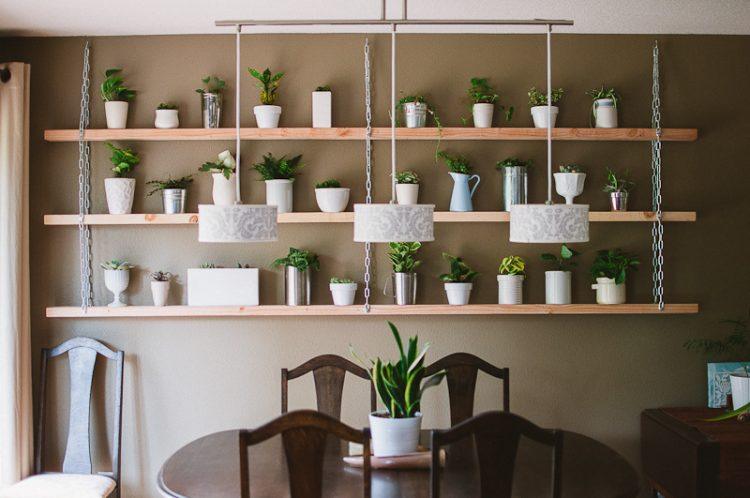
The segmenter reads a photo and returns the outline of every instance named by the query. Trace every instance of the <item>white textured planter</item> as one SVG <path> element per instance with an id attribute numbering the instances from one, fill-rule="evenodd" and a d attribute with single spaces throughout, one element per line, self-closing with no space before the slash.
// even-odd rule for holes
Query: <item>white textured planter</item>
<path id="1" fill-rule="evenodd" d="M 509 304 L 511 305 L 523 303 L 523 285 L 524 275 L 497 275 L 498 287 L 498 304 Z"/>
<path id="2" fill-rule="evenodd" d="M 747 404 L 750 403 L 750 378 L 742 374 L 731 374 L 730 377 L 731 391 L 734 411 Z"/>
<path id="3" fill-rule="evenodd" d="M 494 104 L 488 103 L 475 103 L 472 108 L 473 120 L 475 128 L 488 128 L 492 127 L 492 122 L 494 110 Z"/>
<path id="4" fill-rule="evenodd" d="M 592 110 L 594 115 L 595 123 L 596 128 L 618 128 L 618 119 L 617 110 L 614 106 L 614 102 L 610 99 L 598 99 L 594 101 Z"/>
<path id="5" fill-rule="evenodd" d="M 122 307 L 127 306 L 120 298 L 122 293 L 126 290 L 129 284 L 130 270 L 119 270 L 108 269 L 104 270 L 105 284 L 106 288 L 115 295 L 112 302 L 108 304 L 108 307 Z"/>
<path id="6" fill-rule="evenodd" d="M 320 210 L 327 213 L 335 213 L 344 211 L 348 205 L 350 193 L 350 188 L 316 188 L 315 191 L 316 200 Z"/>
<path id="7" fill-rule="evenodd" d="M 225 206 L 234 205 L 236 201 L 236 176 L 233 172 L 228 180 L 222 173 L 212 173 L 213 182 L 212 195 L 214 205 L 221 206 Z"/>
<path id="8" fill-rule="evenodd" d="M 255 115 L 258 128 L 277 128 L 279 124 L 280 116 L 282 112 L 282 108 L 280 106 L 272 105 L 260 105 L 254 107 L 254 115 Z"/>
<path id="9" fill-rule="evenodd" d="M 335 306 L 348 306 L 354 304 L 357 288 L 357 283 L 330 283 L 329 288 L 332 294 L 333 302 Z"/>
<path id="10" fill-rule="evenodd" d="M 259 270 L 255 268 L 216 268 L 212 269 L 196 268 L 187 269 L 187 297 L 189 306 L 257 306 L 259 302 Z"/>
<path id="11" fill-rule="evenodd" d="M 407 418 L 389 418 L 386 412 L 376 412 L 369 415 L 369 419 L 372 438 L 372 448 L 374 456 L 378 457 L 395 456 L 413 453 L 417 450 L 421 426 L 422 415 L 418 412 L 415 417 Z"/>
<path id="12" fill-rule="evenodd" d="M 105 112 L 107 128 L 112 129 L 122 129 L 126 128 L 127 122 L 129 103 L 125 101 L 109 101 L 105 103 Z"/>
<path id="13" fill-rule="evenodd" d="M 545 271 L 545 300 L 546 304 L 554 304 L 563 305 L 572 303 L 572 275 L 570 271 Z"/>
<path id="14" fill-rule="evenodd" d="M 151 281 L 151 289 L 154 305 L 158 307 L 162 307 L 166 305 L 170 287 L 170 281 Z"/>
<path id="15" fill-rule="evenodd" d="M 586 177 L 586 173 L 565 173 L 559 172 L 554 174 L 556 192 L 566 200 L 566 204 L 573 204 L 574 198 L 582 193 L 584 186 Z"/>
<path id="16" fill-rule="evenodd" d="M 531 108 L 531 112 L 535 128 L 547 128 L 547 117 L 548 115 L 547 106 L 535 106 Z M 559 110 L 557 106 L 551 106 L 551 117 L 552 127 L 555 127 L 556 120 Z"/>
<path id="17" fill-rule="evenodd" d="M 178 109 L 157 109 L 155 112 L 156 115 L 154 124 L 155 128 L 162 129 L 171 129 L 179 127 Z"/>
<path id="18" fill-rule="evenodd" d="M 314 91 L 312 94 L 312 128 L 330 128 L 332 125 L 332 92 L 328 91 Z"/>
<path id="19" fill-rule="evenodd" d="M 444 285 L 449 305 L 466 305 L 469 303 L 472 287 L 473 289 L 473 283 L 445 283 Z"/>
<path id="20" fill-rule="evenodd" d="M 403 205 L 413 205 L 418 203 L 419 184 L 396 184 L 396 191 L 397 203 Z"/>
<path id="21" fill-rule="evenodd" d="M 625 283 L 620 284 L 616 284 L 614 279 L 600 277 L 596 279 L 597 283 L 592 285 L 592 289 L 596 291 L 596 300 L 597 304 L 609 305 L 622 304 L 626 302 L 626 287 Z"/>
<path id="22" fill-rule="evenodd" d="M 105 191 L 109 213 L 112 214 L 130 214 L 132 210 L 136 180 L 128 178 L 105 178 Z"/>
<path id="23" fill-rule="evenodd" d="M 277 206 L 279 214 L 284 213 L 288 213 L 293 211 L 293 179 L 274 179 L 274 180 L 265 180 L 266 190 L 266 204 Z"/>

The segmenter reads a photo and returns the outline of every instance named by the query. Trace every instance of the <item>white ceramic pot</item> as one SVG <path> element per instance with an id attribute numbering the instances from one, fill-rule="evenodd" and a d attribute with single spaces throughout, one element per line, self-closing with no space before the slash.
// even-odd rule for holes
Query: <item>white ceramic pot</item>
<path id="1" fill-rule="evenodd" d="M 531 108 L 531 112 L 535 128 L 547 128 L 547 114 L 548 116 L 547 106 L 535 106 Z M 557 115 L 559 110 L 557 106 L 551 106 L 551 119 L 553 129 L 555 126 Z"/>
<path id="2" fill-rule="evenodd" d="M 418 447 L 422 416 L 419 412 L 415 417 L 407 418 L 389 418 L 386 412 L 374 412 L 369 415 L 369 419 L 372 438 L 372 449 L 374 456 L 381 457 L 402 455 L 415 452 Z"/>
<path id="3" fill-rule="evenodd" d="M 314 91 L 312 94 L 312 128 L 330 128 L 332 125 L 332 92 L 328 91 Z"/>
<path id="4" fill-rule="evenodd" d="M 170 281 L 151 281 L 151 289 L 153 298 L 154 306 L 161 307 L 165 306 L 167 301 L 170 285 Z"/>
<path id="5" fill-rule="evenodd" d="M 733 373 L 730 376 L 731 391 L 733 404 L 733 411 L 747 404 L 750 403 L 750 378 L 744 374 Z"/>
<path id="6" fill-rule="evenodd" d="M 545 300 L 546 304 L 558 304 L 563 305 L 572 303 L 572 288 L 571 284 L 572 280 L 570 271 L 545 271 Z"/>
<path id="7" fill-rule="evenodd" d="M 228 180 L 222 173 L 212 173 L 213 182 L 212 195 L 214 205 L 221 206 L 225 206 L 234 205 L 236 201 L 236 176 L 233 172 Z"/>
<path id="8" fill-rule="evenodd" d="M 584 186 L 586 177 L 586 173 L 565 173 L 559 172 L 554 174 L 556 192 L 566 200 L 566 204 L 573 204 L 574 198 L 582 193 Z"/>
<path id="9" fill-rule="evenodd" d="M 498 304 L 523 304 L 523 285 L 524 275 L 497 275 L 498 287 Z"/>
<path id="10" fill-rule="evenodd" d="M 614 279 L 601 277 L 596 279 L 597 283 L 592 285 L 592 289 L 596 291 L 596 300 L 597 304 L 609 305 L 622 304 L 626 302 L 626 287 L 625 283 L 620 284 L 616 284 Z"/>
<path id="11" fill-rule="evenodd" d="M 350 192 L 350 188 L 316 188 L 315 191 L 316 200 L 320 210 L 327 213 L 335 213 L 345 211 L 348 204 Z"/>
<path id="12" fill-rule="evenodd" d="M 419 184 L 396 184 L 396 191 L 397 203 L 403 205 L 413 205 L 418 203 Z"/>
<path id="13" fill-rule="evenodd" d="M 333 302 L 335 306 L 344 306 L 353 305 L 357 289 L 357 283 L 330 283 L 329 288 L 332 294 Z"/>
<path id="14" fill-rule="evenodd" d="M 596 128 L 618 128 L 618 119 L 617 110 L 612 99 L 607 98 L 605 99 L 598 99 L 594 101 L 592 110 L 594 117 Z"/>
<path id="15" fill-rule="evenodd" d="M 260 105 L 254 107 L 254 112 L 258 128 L 278 128 L 280 117 L 282 110 L 281 106 L 271 105 Z"/>
<path id="16" fill-rule="evenodd" d="M 178 109 L 158 109 L 154 112 L 156 113 L 155 120 L 155 128 L 162 129 L 171 129 L 179 127 Z"/>
<path id="17" fill-rule="evenodd" d="M 445 283 L 444 285 L 449 305 L 466 305 L 469 303 L 471 291 L 473 287 L 473 283 Z"/>
<path id="18" fill-rule="evenodd" d="M 129 104 L 127 101 L 109 101 L 105 103 L 105 112 L 107 128 L 112 129 L 122 129 L 126 128 Z"/>
<path id="19" fill-rule="evenodd" d="M 112 214 L 130 214 L 132 210 L 136 180 L 129 178 L 105 178 L 105 191 L 109 213 Z"/>
<path id="20" fill-rule="evenodd" d="M 288 213 L 293 211 L 293 179 L 274 179 L 274 180 L 265 180 L 266 188 L 266 204 L 277 206 L 279 214 L 284 213 Z"/>
<path id="21" fill-rule="evenodd" d="M 122 307 L 127 306 L 120 298 L 122 293 L 126 290 L 129 284 L 130 270 L 119 270 L 107 269 L 104 270 L 105 284 L 106 288 L 112 292 L 114 296 L 114 298 L 112 302 L 108 304 L 108 307 Z"/>
<path id="22" fill-rule="evenodd" d="M 494 104 L 488 103 L 475 103 L 472 108 L 473 120 L 475 128 L 488 128 L 492 127 L 492 122 L 494 110 Z"/>

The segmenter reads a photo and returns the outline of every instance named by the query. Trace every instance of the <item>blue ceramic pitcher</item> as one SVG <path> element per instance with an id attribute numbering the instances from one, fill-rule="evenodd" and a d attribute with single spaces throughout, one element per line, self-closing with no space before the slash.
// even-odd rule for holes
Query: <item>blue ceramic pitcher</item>
<path id="1" fill-rule="evenodd" d="M 454 181 L 454 185 L 451 198 L 450 207 L 450 211 L 464 212 L 469 211 L 473 211 L 472 198 L 480 182 L 480 178 L 477 174 L 472 175 L 449 172 Z M 470 190 L 469 186 L 469 182 L 476 178 L 476 182 Z"/>

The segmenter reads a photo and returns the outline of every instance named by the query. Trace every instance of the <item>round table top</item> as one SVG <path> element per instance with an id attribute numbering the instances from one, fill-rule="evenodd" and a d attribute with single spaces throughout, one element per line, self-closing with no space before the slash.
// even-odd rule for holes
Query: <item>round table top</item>
<path id="1" fill-rule="evenodd" d="M 240 498 L 239 430 L 230 430 L 207 435 L 184 446 L 166 460 L 158 476 L 158 488 L 168 496 L 183 498 Z M 639 491 L 639 477 L 630 464 L 620 455 L 602 443 L 578 433 L 563 431 L 562 497 L 575 498 L 636 497 Z M 252 498 L 289 496 L 287 467 L 281 439 L 277 436 L 248 450 L 250 493 Z M 512 495 L 527 498 L 550 496 L 552 449 L 523 439 L 518 449 Z M 429 498 L 430 470 L 372 470 L 372 497 Z M 327 452 L 324 464 L 324 497 L 343 497 L 362 496 L 362 470 L 349 467 L 342 460 L 343 450 L 330 444 L 332 451 Z M 448 458 L 442 473 L 441 486 L 442 496 L 480 496 L 477 464 L 466 460 L 451 458 L 451 448 L 447 446 Z M 422 443 L 429 443 L 429 431 L 422 431 Z M 472 451 L 469 460 L 474 458 Z"/>

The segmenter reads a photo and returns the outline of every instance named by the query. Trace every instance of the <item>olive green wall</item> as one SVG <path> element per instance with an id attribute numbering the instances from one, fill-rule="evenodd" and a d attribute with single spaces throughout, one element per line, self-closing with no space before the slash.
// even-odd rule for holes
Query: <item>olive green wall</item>
<path id="1" fill-rule="evenodd" d="M 698 211 L 698 223 L 666 225 L 666 297 L 669 302 L 700 302 L 699 316 L 636 316 L 396 317 L 403 332 L 433 342 L 430 358 L 465 350 L 512 370 L 512 410 L 540 424 L 578 431 L 606 442 L 639 467 L 639 412 L 648 407 L 705 403 L 705 360 L 681 348 L 686 338 L 723 333 L 719 319 L 741 315 L 748 303 L 747 234 L 750 206 L 747 195 L 746 155 L 750 125 L 734 95 L 750 85 L 749 37 L 661 36 L 664 126 L 700 128 L 698 142 L 664 144 L 664 209 Z M 42 141 L 43 129 L 78 127 L 82 40 L 76 38 L 0 39 L 0 60 L 20 59 L 32 64 L 31 215 L 33 341 L 35 351 L 79 334 L 94 337 L 126 352 L 123 466 L 124 496 L 156 497 L 155 478 L 162 461 L 185 443 L 218 429 L 259 424 L 279 414 L 279 371 L 322 353 L 348 354 L 348 343 L 371 355 L 394 353 L 383 318 L 45 320 L 44 307 L 79 303 L 77 231 L 74 227 L 43 227 L 43 213 L 77 213 L 77 145 Z M 123 257 L 138 265 L 128 296 L 132 304 L 150 304 L 147 273 L 160 268 L 180 275 L 170 300 L 184 300 L 186 269 L 208 261 L 229 266 L 240 260 L 261 267 L 262 304 L 281 303 L 283 293 L 282 275 L 268 264 L 293 245 L 320 253 L 322 268 L 314 283 L 314 304 L 328 303 L 327 279 L 334 275 L 361 279 L 363 246 L 352 242 L 351 225 L 282 225 L 278 243 L 251 246 L 198 244 L 196 227 L 98 227 L 93 229 L 94 262 Z M 531 126 L 525 92 L 533 85 L 544 87 L 544 45 L 542 36 L 406 35 L 400 37 L 398 89 L 427 94 L 446 126 L 457 126 L 469 110 L 463 98 L 470 76 L 489 76 L 504 102 L 517 106 L 512 126 Z M 106 67 L 124 67 L 127 82 L 140 93 L 131 108 L 129 127 L 152 127 L 154 107 L 161 101 L 179 102 L 182 127 L 200 126 L 196 89 L 203 74 L 218 74 L 233 82 L 233 37 L 220 35 L 104 38 L 93 39 L 91 128 L 104 127 L 103 107 L 96 88 Z M 286 71 L 278 103 L 283 106 L 282 126 L 310 126 L 310 91 L 322 84 L 332 85 L 335 126 L 363 126 L 363 35 L 264 35 L 243 37 L 242 65 Z M 554 84 L 565 88 L 558 125 L 587 126 L 590 100 L 583 92 L 605 81 L 622 92 L 622 126 L 649 126 L 652 36 L 561 35 L 554 38 Z M 495 302 L 498 259 L 513 252 L 529 259 L 526 302 L 544 302 L 544 275 L 538 254 L 549 247 L 508 243 L 508 224 L 437 224 L 435 241 L 423 249 L 419 303 L 443 303 L 446 297 L 435 276 L 443 271 L 442 250 L 461 255 L 481 272 L 472 302 Z M 360 142 L 243 142 L 244 172 L 263 153 L 304 154 L 305 168 L 295 184 L 295 210 L 317 211 L 312 188 L 316 181 L 335 176 L 351 189 L 354 202 L 363 199 L 364 146 Z M 554 162 L 579 162 L 588 168 L 586 191 L 578 198 L 596 210 L 608 209 L 601 189 L 605 167 L 629 168 L 638 184 L 632 198 L 632 210 L 650 209 L 649 143 L 567 143 L 555 144 Z M 482 179 L 475 201 L 476 210 L 498 210 L 501 183 L 493 163 L 510 155 L 533 159 L 530 198 L 539 203 L 545 197 L 544 142 L 445 142 L 446 149 L 467 154 Z M 590 243 L 575 246 L 584 253 L 574 278 L 574 302 L 593 303 L 587 272 L 597 248 L 618 247 L 640 254 L 644 266 L 628 280 L 630 301 L 650 301 L 650 224 L 592 224 Z M 145 197 L 145 180 L 196 173 L 199 164 L 234 144 L 230 142 L 131 143 L 143 159 L 135 174 L 138 184 L 134 212 L 160 212 L 159 197 Z M 415 169 L 425 178 L 421 199 L 447 211 L 451 184 L 444 165 L 432 162 L 435 143 L 399 143 L 399 167 Z M 388 37 L 372 35 L 375 125 L 386 126 L 389 94 Z M 106 212 L 103 183 L 109 169 L 105 147 L 92 145 L 93 213 Z M 365 424 L 366 388 L 353 381 L 347 385 L 344 419 L 355 425 Z M 426 427 L 448 425 L 445 387 L 429 393 L 424 405 Z M 375 200 L 388 199 L 389 144 L 375 145 Z M 479 379 L 476 410 L 498 407 L 500 390 L 488 379 Z M 249 76 L 242 74 L 242 125 L 254 126 L 250 108 L 258 102 Z M 188 209 L 210 202 L 210 178 L 198 174 L 189 194 Z M 65 428 L 65 369 L 58 369 L 61 378 L 52 391 L 59 426 Z M 291 407 L 312 406 L 312 381 L 307 379 L 292 387 Z M 254 173 L 242 174 L 245 201 L 264 202 L 264 190 Z M 377 247 L 375 283 L 381 288 L 389 269 L 383 248 Z M 104 305 L 109 298 L 99 268 L 94 270 L 95 302 Z M 48 461 L 60 458 L 64 430 L 52 430 Z M 234 123 L 232 91 L 226 97 L 224 125 Z M 109 448 L 97 423 L 97 456 Z M 97 395 L 95 416 L 109 406 Z M 374 302 L 389 302 L 376 290 Z"/>

